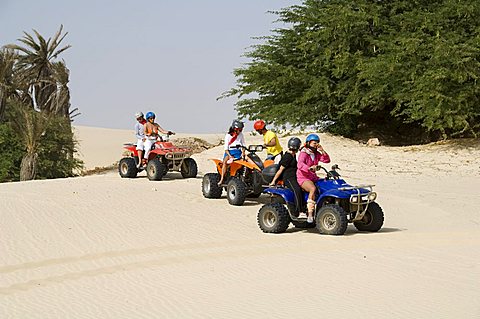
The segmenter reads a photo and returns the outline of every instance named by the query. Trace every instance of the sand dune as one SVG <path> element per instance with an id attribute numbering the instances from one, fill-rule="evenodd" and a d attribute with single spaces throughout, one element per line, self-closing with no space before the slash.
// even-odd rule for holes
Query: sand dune
<path id="1" fill-rule="evenodd" d="M 221 146 L 193 156 L 199 164 L 200 176 L 195 179 L 182 179 L 179 173 L 169 173 L 162 182 L 150 182 L 142 173 L 137 179 L 121 179 L 115 171 L 88 177 L 0 184 L 0 318 L 301 318 L 480 318 L 480 217 L 478 213 L 480 198 L 480 145 L 472 140 L 468 144 L 444 143 L 413 147 L 367 147 L 351 140 L 322 134 L 322 143 L 347 180 L 352 183 L 374 183 L 386 216 L 384 227 L 379 233 L 359 233 L 352 226 L 340 237 L 318 235 L 314 230 L 289 229 L 284 235 L 264 235 L 256 225 L 256 213 L 267 198 L 249 201 L 242 207 L 231 207 L 225 199 L 207 200 L 201 195 L 201 175 L 214 170 L 209 158 L 221 156 Z M 122 156 L 121 143 L 133 141 L 131 131 L 77 127 L 82 155 L 88 168 L 110 165 Z M 261 139 L 247 135 L 247 142 L 256 143 Z M 214 140 L 224 135 L 207 135 Z"/>

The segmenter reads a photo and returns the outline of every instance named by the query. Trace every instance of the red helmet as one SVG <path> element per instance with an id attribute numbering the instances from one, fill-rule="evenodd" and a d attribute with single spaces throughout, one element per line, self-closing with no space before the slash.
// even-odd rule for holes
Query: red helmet
<path id="1" fill-rule="evenodd" d="M 266 124 L 263 120 L 258 120 L 254 122 L 254 129 L 258 131 L 259 130 L 261 130 L 265 128 Z"/>

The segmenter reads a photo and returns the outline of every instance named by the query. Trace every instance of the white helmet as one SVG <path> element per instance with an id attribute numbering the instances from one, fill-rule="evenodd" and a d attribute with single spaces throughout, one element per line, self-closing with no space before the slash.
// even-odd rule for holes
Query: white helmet
<path id="1" fill-rule="evenodd" d="M 144 115 L 142 112 L 138 112 L 136 113 L 135 114 L 135 118 L 137 119 L 145 116 Z"/>

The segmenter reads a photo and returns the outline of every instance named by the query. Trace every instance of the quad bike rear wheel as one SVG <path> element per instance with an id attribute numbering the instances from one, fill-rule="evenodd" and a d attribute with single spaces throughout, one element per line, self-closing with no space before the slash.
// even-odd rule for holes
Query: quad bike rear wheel
<path id="1" fill-rule="evenodd" d="M 204 197 L 207 198 L 220 198 L 222 194 L 223 188 L 217 185 L 220 180 L 220 174 L 216 173 L 208 173 L 204 175 L 202 182 L 202 192 Z"/>
<path id="2" fill-rule="evenodd" d="M 185 158 L 181 166 L 181 173 L 183 178 L 195 178 L 197 174 L 198 170 L 197 164 L 194 159 L 190 158 Z"/>
<path id="3" fill-rule="evenodd" d="M 131 157 L 126 157 L 121 159 L 119 163 L 118 168 L 119 173 L 122 178 L 135 178 L 137 175 L 138 171 L 136 165 L 135 159 Z"/>
<path id="4" fill-rule="evenodd" d="M 288 228 L 290 222 L 291 220 L 287 208 L 283 205 L 279 203 L 273 203 L 271 204 L 266 204 L 261 207 L 257 215 L 257 222 L 261 230 L 265 233 L 281 233 L 285 232 Z"/>
<path id="5" fill-rule="evenodd" d="M 375 202 L 369 203 L 369 205 L 363 219 L 357 222 L 354 222 L 354 226 L 360 231 L 376 232 L 382 228 L 384 220 L 384 214 L 382 208 Z"/>
<path id="6" fill-rule="evenodd" d="M 246 197 L 246 184 L 241 180 L 235 177 L 234 177 L 229 180 L 229 181 L 226 188 L 227 192 L 227 198 L 228 202 L 232 205 L 239 206 L 243 205 L 244 202 Z"/>
<path id="7" fill-rule="evenodd" d="M 320 234 L 335 235 L 342 235 L 346 232 L 348 222 L 347 221 L 345 210 L 341 206 L 334 204 L 330 204 L 324 206 L 319 209 L 316 218 L 316 226 Z"/>
<path id="8" fill-rule="evenodd" d="M 146 169 L 147 176 L 149 180 L 154 181 L 160 181 L 166 173 L 167 172 L 167 168 L 158 158 L 154 158 L 148 162 Z"/>

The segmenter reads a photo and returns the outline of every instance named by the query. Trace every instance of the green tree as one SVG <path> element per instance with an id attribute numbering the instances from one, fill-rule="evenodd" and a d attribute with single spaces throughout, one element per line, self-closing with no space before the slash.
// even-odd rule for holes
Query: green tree
<path id="1" fill-rule="evenodd" d="M 22 142 L 8 123 L 0 124 L 0 147 L 1 151 L 0 162 L 0 182 L 3 182 L 19 180 L 19 169 L 24 152 L 22 146 Z"/>
<path id="2" fill-rule="evenodd" d="M 4 180 L 18 175 L 20 180 L 27 180 L 35 178 L 50 178 L 71 176 L 82 166 L 82 162 L 74 158 L 76 143 L 72 132 L 71 118 L 78 114 L 73 114 L 78 109 L 70 110 L 69 71 L 64 61 L 57 61 L 60 54 L 71 46 L 59 47 L 67 33 L 62 35 L 63 27 L 52 38 L 46 39 L 34 30 L 35 37 L 27 33 L 19 40 L 24 46 L 13 44 L 8 45 L 2 48 L 0 56 L 0 121 L 4 126 L 0 136 L 7 136 L 13 132 L 16 141 L 20 141 L 24 147 L 18 147 L 22 152 L 23 156 L 19 166 L 19 173 L 11 172 L 9 164 L 0 162 L 0 179 Z M 13 152 L 11 161 L 16 163 L 18 152 Z"/>
<path id="3" fill-rule="evenodd" d="M 61 116 L 54 116 L 49 122 L 44 134 L 41 136 L 38 151 L 38 161 L 37 178 L 41 179 L 45 178 L 49 179 L 51 178 L 70 177 L 75 175 L 83 166 L 83 162 L 73 156 L 77 152 L 76 147 L 77 143 L 71 129 L 70 120 Z"/>
<path id="4" fill-rule="evenodd" d="M 251 119 L 262 118 L 277 125 L 320 126 L 325 118 L 336 122 L 332 129 L 342 134 L 349 135 L 374 128 L 378 131 L 396 135 L 406 134 L 434 138 L 477 134 L 480 130 L 480 88 L 477 83 L 480 73 L 480 2 L 472 0 L 456 1 L 452 0 L 414 1 L 400 0 L 387 1 L 365 0 L 307 0 L 300 4 L 275 12 L 286 27 L 274 29 L 271 35 L 264 37 L 264 43 L 254 46 L 246 55 L 251 61 L 233 71 L 237 79 L 236 87 L 227 92 L 226 96 L 238 96 L 236 106 L 240 115 Z"/>

